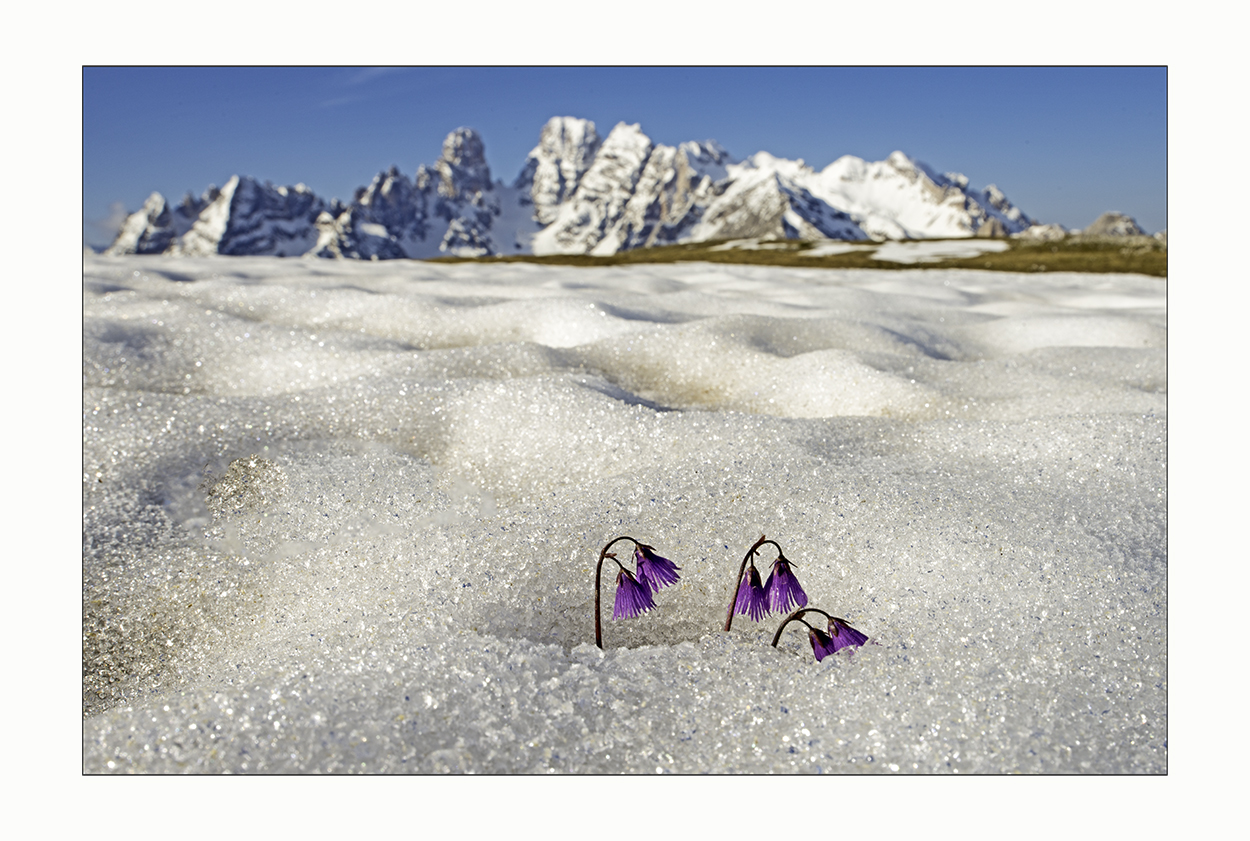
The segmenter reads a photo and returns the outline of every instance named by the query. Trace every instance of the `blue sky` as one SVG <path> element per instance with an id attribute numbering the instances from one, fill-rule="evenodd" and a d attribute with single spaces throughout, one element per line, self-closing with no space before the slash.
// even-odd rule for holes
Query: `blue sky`
<path id="1" fill-rule="evenodd" d="M 438 157 L 445 134 L 463 125 L 481 132 L 494 178 L 511 183 L 552 115 L 593 119 L 602 137 L 619 121 L 637 123 L 657 143 L 715 139 L 739 159 L 761 150 L 821 168 L 845 153 L 880 161 L 896 148 L 942 172 L 963 172 L 975 188 L 995 183 L 1025 212 L 1041 221 L 1083 228 L 1108 209 L 1129 213 L 1149 232 L 1166 228 L 1167 72 L 1163 67 L 947 68 L 141 68 L 91 67 L 83 69 L 83 168 L 84 240 L 107 245 L 120 208 L 135 211 L 153 190 L 173 201 L 239 174 L 283 184 L 305 183 L 320 195 L 348 200 L 379 171 L 393 164 L 409 174 Z"/>

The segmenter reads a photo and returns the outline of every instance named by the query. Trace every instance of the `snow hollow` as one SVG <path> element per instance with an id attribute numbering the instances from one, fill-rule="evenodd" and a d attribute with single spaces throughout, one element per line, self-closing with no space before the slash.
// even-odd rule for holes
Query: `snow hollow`
<path id="1" fill-rule="evenodd" d="M 847 271 L 690 263 L 603 268 L 215 257 L 84 257 L 83 460 L 83 771 L 106 772 L 848 773 L 1167 772 L 1166 281 L 1134 275 L 1016 274 L 952 270 Z M 873 642 L 816 660 L 805 634 L 791 628 L 771 647 L 779 616 L 722 629 L 742 554 L 762 533 L 781 544 L 812 604 L 844 618 Z M 615 574 L 604 570 L 604 651 L 594 646 L 593 571 L 600 547 L 619 534 L 638 538 L 681 566 L 681 580 L 656 594 L 656 609 L 632 620 L 610 620 Z"/>

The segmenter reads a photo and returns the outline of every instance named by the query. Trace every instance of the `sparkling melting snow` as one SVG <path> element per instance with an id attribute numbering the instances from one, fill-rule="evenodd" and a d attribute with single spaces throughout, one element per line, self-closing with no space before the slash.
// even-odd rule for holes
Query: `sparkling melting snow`
<path id="1" fill-rule="evenodd" d="M 638 772 L 1166 772 L 1166 282 L 1135 276 L 919 271 L 835 271 L 699 264 L 593 269 L 514 265 L 367 264 L 251 258 L 87 258 L 84 268 L 84 771 Z M 814 660 L 805 628 L 792 623 L 775 650 L 768 644 L 780 619 L 737 616 L 731 634 L 720 633 L 743 551 L 762 533 L 781 542 L 812 605 L 844 618 L 878 643 Z M 630 620 L 610 620 L 613 578 L 605 573 L 604 653 L 593 646 L 593 566 L 603 542 L 621 533 L 636 536 L 682 567 L 680 580 L 656 594 L 656 608 Z"/>

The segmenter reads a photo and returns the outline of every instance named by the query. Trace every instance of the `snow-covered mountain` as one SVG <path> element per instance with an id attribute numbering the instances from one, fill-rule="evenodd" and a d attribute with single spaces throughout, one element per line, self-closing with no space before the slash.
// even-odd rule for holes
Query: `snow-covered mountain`
<path id="1" fill-rule="evenodd" d="M 539 140 L 512 186 L 492 180 L 481 136 L 471 128 L 460 128 L 447 135 L 440 157 L 431 167 L 419 166 L 411 179 L 394 166 L 380 173 L 347 204 L 318 197 L 303 185 L 277 187 L 234 175 L 222 189 L 211 188 L 197 200 L 189 194 L 173 209 L 158 192 L 127 220 L 106 254 L 250 254 L 367 259 L 424 258 L 445 255 L 473 256 L 528 253 L 608 255 L 633 248 L 727 238 L 880 240 L 1012 235 L 1036 224 L 992 184 L 981 190 L 969 188 L 966 176 L 955 173 L 938 174 L 899 151 L 876 163 L 846 155 L 818 172 L 802 162 L 776 158 L 763 151 L 739 162 L 714 141 L 688 142 L 675 147 L 654 143 L 637 124 L 620 123 L 602 140 L 592 121 L 570 117 L 554 117 L 543 127 Z"/>
<path id="2" fill-rule="evenodd" d="M 493 221 L 501 214 L 501 197 L 491 179 L 481 138 L 473 129 L 461 128 L 447 135 L 439 160 L 431 167 L 419 166 L 412 181 L 395 167 L 376 175 L 369 186 L 358 190 L 351 205 L 336 216 L 323 212 L 316 222 L 320 234 L 310 256 L 374 259 L 423 258 L 444 255 L 478 256 L 499 253 L 492 236 Z"/>
<path id="3" fill-rule="evenodd" d="M 728 156 L 717 144 L 684 144 L 679 148 L 653 144 L 637 125 L 621 124 L 600 144 L 590 164 L 571 191 L 566 188 L 563 202 L 547 211 L 552 221 L 532 238 L 531 247 L 536 254 L 569 253 L 611 254 L 618 251 L 685 240 L 715 193 L 715 178 Z M 594 126 L 587 122 L 584 134 L 593 136 Z"/>
<path id="4" fill-rule="evenodd" d="M 111 255 L 164 253 L 189 256 L 213 254 L 293 256 L 306 253 L 317 240 L 316 218 L 326 209 L 337 206 L 317 196 L 302 184 L 290 188 L 258 183 L 254 178 L 234 176 L 222 188 L 210 187 L 198 200 L 188 194 L 177 208 L 170 209 L 160 193 L 153 193 L 140 211 L 128 217 L 116 239 L 104 253 Z"/>
<path id="5" fill-rule="evenodd" d="M 950 238 L 972 236 L 1003 236 L 1023 231 L 1035 223 L 1011 203 L 1000 190 L 992 184 L 981 190 L 969 189 L 967 177 L 957 173 L 938 174 L 899 151 L 894 151 L 885 161 L 868 162 L 853 156 L 842 156 L 819 173 L 803 174 L 813 193 L 825 201 L 852 216 L 869 235 L 878 239 Z"/>
<path id="6" fill-rule="evenodd" d="M 111 255 L 134 254 L 154 254 L 166 252 L 184 234 L 191 229 L 203 208 L 209 203 L 207 192 L 202 199 L 194 199 L 189 192 L 177 208 L 170 208 L 162 195 L 154 191 L 139 211 L 127 217 L 114 241 L 104 253 Z"/>
<path id="7" fill-rule="evenodd" d="M 560 206 L 576 189 L 583 176 L 594 160 L 601 143 L 593 122 L 569 117 L 554 117 L 544 126 L 540 135 L 539 145 L 532 150 L 514 186 L 522 192 L 521 202 L 534 208 L 532 216 L 542 226 L 548 225 L 556 218 Z"/>

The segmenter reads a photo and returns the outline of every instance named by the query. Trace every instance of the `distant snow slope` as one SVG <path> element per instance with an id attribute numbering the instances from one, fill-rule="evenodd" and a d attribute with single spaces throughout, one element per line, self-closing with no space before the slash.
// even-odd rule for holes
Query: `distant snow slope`
<path id="1" fill-rule="evenodd" d="M 620 123 L 602 140 L 592 121 L 571 117 L 549 119 L 511 188 L 491 179 L 481 136 L 469 127 L 448 134 L 440 157 L 431 167 L 419 166 L 412 179 L 393 166 L 356 191 L 350 204 L 318 197 L 304 186 L 278 187 L 238 175 L 171 210 L 159 192 L 128 218 L 106 254 L 257 255 L 381 259 L 518 254 L 611 254 L 633 248 L 725 238 L 887 240 L 1016 235 L 1036 224 L 993 185 L 977 191 L 958 172 L 941 175 L 899 151 L 876 163 L 845 155 L 818 173 L 801 160 L 780 159 L 762 151 L 738 162 L 715 141 L 687 142 L 675 147 L 654 143 L 637 124 Z"/>

